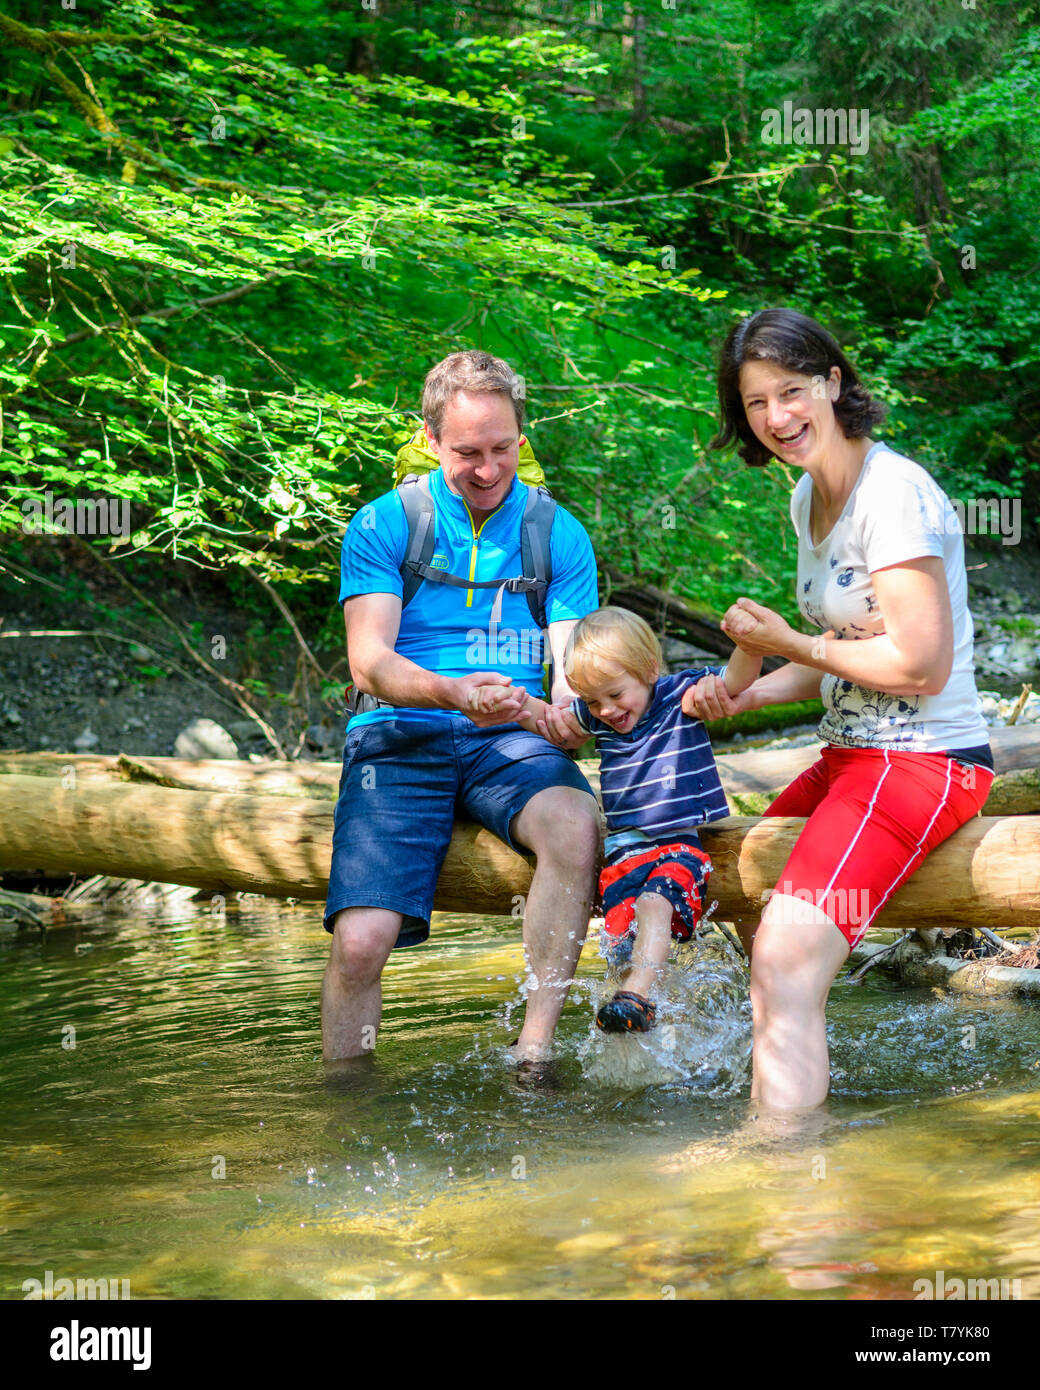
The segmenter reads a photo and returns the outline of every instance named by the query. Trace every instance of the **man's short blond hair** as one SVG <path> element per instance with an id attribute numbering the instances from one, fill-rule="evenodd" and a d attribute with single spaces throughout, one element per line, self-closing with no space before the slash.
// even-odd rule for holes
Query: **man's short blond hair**
<path id="1" fill-rule="evenodd" d="M 451 354 L 435 365 L 426 376 L 422 398 L 422 414 L 433 438 L 439 440 L 447 405 L 459 391 L 473 394 L 501 393 L 511 400 L 518 428 L 522 432 L 526 396 L 524 378 L 518 374 L 502 359 L 482 350 L 474 349 Z"/>
<path id="2" fill-rule="evenodd" d="M 635 613 L 619 607 L 605 606 L 581 619 L 571 632 L 564 655 L 564 668 L 567 679 L 574 689 L 591 688 L 607 677 L 607 667 L 618 665 L 630 675 L 647 685 L 652 685 L 659 675 L 663 664 L 663 656 L 659 640 L 649 624 Z"/>

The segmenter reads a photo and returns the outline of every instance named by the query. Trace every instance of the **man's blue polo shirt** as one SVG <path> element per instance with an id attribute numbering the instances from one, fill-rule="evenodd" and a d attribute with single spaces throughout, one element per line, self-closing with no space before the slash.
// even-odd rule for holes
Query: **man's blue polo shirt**
<path id="1" fill-rule="evenodd" d="M 492 629 L 490 620 L 497 589 L 471 589 L 424 581 L 403 611 L 395 651 L 425 669 L 456 679 L 478 671 L 501 672 L 536 696 L 542 693 L 542 662 L 550 656 L 523 594 L 503 593 L 501 621 Z M 429 474 L 435 510 L 435 544 L 430 566 L 479 581 L 521 576 L 521 526 L 528 488 L 516 478 L 501 505 L 482 521 L 475 519 L 465 501 L 448 488 L 439 469 Z M 408 528 L 399 493 L 391 491 L 359 509 L 350 522 L 342 543 L 340 603 L 358 594 L 385 593 L 403 596 L 400 568 L 407 552 Z M 552 579 L 547 594 L 546 610 L 549 623 L 580 618 L 598 607 L 596 564 L 589 536 L 577 520 L 557 504 L 551 534 Z M 351 726 L 399 716 L 401 711 L 377 710 L 353 718 Z M 451 712 L 424 710 L 423 715 Z"/>

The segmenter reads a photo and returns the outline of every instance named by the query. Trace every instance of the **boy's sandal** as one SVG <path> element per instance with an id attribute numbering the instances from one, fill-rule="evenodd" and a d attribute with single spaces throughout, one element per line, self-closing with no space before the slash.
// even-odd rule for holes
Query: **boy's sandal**
<path id="1" fill-rule="evenodd" d="M 644 997 L 629 991 L 618 991 L 609 1002 L 601 1007 L 596 1016 L 596 1027 L 603 1031 L 613 1033 L 622 1033 L 632 1031 L 646 1032 L 654 1027 L 656 1020 L 656 1010 L 654 1004 Z"/>

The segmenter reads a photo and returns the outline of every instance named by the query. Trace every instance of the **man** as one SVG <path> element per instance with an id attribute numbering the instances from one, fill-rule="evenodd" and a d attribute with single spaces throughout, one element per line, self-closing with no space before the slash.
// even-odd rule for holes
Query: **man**
<path id="1" fill-rule="evenodd" d="M 559 748 L 514 724 L 527 696 L 542 689 L 541 641 L 531 642 L 532 617 L 525 593 L 479 586 L 521 575 L 521 532 L 528 490 L 517 478 L 524 408 L 522 383 L 505 362 L 482 351 L 451 354 L 429 372 L 422 395 L 426 438 L 440 465 L 429 478 L 436 538 L 428 572 L 460 576 L 462 583 L 423 581 L 404 608 L 401 568 L 408 550 L 408 526 L 399 492 L 387 493 L 355 514 L 343 540 L 341 589 L 351 673 L 357 689 L 373 697 L 349 724 L 336 814 L 325 926 L 334 936 L 322 991 L 323 1048 L 328 1059 L 359 1056 L 373 1047 L 381 1013 L 381 973 L 392 949 L 426 940 L 436 882 L 457 813 L 479 822 L 509 844 L 536 854 L 536 867 L 523 919 L 523 938 L 533 979 L 515 1055 L 520 1062 L 546 1059 L 587 929 L 598 841 L 596 804 L 584 776 Z M 552 573 L 545 604 L 554 671 L 553 702 L 567 704 L 573 696 L 562 673 L 565 642 L 576 621 L 598 606 L 593 549 L 583 528 L 568 512 L 556 506 L 550 538 Z"/>

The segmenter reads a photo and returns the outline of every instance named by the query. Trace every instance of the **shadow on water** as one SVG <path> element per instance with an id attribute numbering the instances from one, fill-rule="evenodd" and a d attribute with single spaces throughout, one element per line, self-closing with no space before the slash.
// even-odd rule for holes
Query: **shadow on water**
<path id="1" fill-rule="evenodd" d="M 430 946 L 395 956 L 385 978 L 384 1024 L 375 1056 L 327 1070 L 320 1059 L 319 990 L 328 945 L 315 911 L 256 901 L 221 920 L 189 908 L 167 917 L 109 917 L 84 930 L 0 939 L 2 1188 L 0 1198 L 0 1288 L 16 1299 L 27 1277 L 129 1278 L 133 1297 L 479 1297 L 912 1298 L 915 1279 L 947 1275 L 1019 1278 L 1024 1298 L 1040 1294 L 1040 1076 L 1035 1004 L 836 986 L 828 1009 L 835 1085 L 827 1106 L 807 1120 L 773 1122 L 747 1102 L 748 1016 L 740 969 L 724 950 L 676 955 L 662 982 L 659 1029 L 646 1039 L 597 1037 L 591 1020 L 604 985 L 604 964 L 588 949 L 560 1031 L 560 1056 L 552 1084 L 523 1085 L 505 1051 L 517 1031 L 524 966 L 516 922 L 440 917 Z"/>

